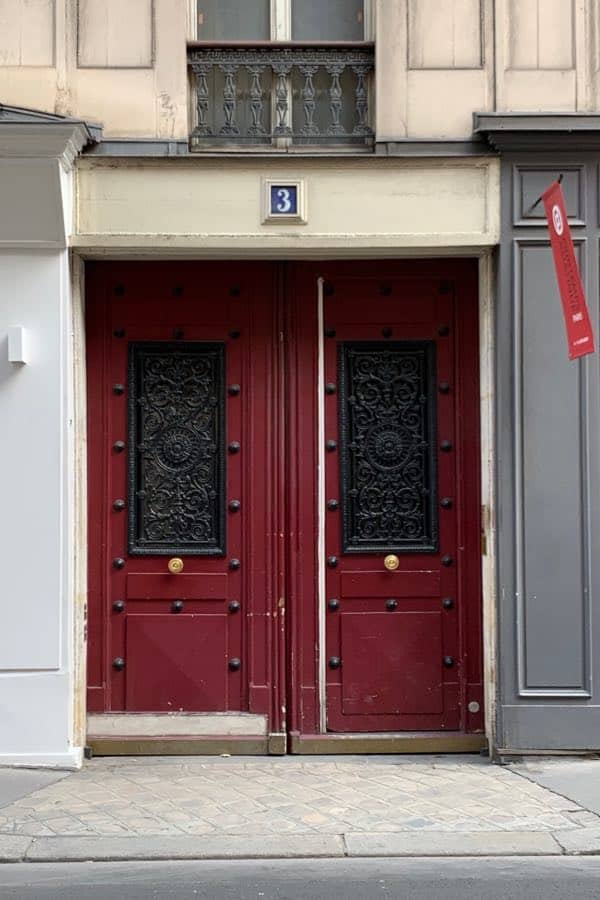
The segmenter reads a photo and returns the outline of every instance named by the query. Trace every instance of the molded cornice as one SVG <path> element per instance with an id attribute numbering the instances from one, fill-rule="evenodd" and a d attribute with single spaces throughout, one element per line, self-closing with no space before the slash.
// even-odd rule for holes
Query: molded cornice
<path id="1" fill-rule="evenodd" d="M 600 115 L 583 113 L 523 113 L 474 113 L 474 135 L 485 138 L 493 149 L 502 152 L 579 150 L 600 151 Z"/>
<path id="2" fill-rule="evenodd" d="M 86 145 L 95 143 L 101 139 L 101 129 L 82 120 L 42 112 L 30 109 L 0 105 L 0 158 L 57 158 L 66 172 L 72 168 L 74 160 Z"/>

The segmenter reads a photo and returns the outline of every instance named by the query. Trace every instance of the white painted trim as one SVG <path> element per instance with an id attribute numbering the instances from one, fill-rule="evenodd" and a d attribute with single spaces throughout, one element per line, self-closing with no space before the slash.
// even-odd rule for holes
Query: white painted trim
<path id="1" fill-rule="evenodd" d="M 73 658 L 73 739 L 75 743 L 85 744 L 87 693 L 87 642 L 86 637 L 87 619 L 88 571 L 88 489 L 87 466 L 87 376 L 86 353 L 85 286 L 85 270 L 82 258 L 73 254 L 71 261 L 71 272 L 73 367 L 72 379 L 73 387 L 73 521 L 73 545 L 71 552 L 73 571 L 73 599 L 74 607 L 72 612 Z"/>
<path id="2" fill-rule="evenodd" d="M 319 654 L 318 659 L 319 681 L 318 689 L 319 699 L 319 717 L 320 731 L 325 734 L 327 722 L 326 671 L 326 618 L 325 614 L 326 600 L 325 566 L 326 546 L 326 535 L 325 506 L 326 502 L 325 479 L 325 414 L 324 391 L 325 378 L 324 367 L 324 325 L 323 292 L 324 279 L 320 276 L 317 280 L 317 325 L 318 329 L 317 412 L 318 421 L 317 436 L 318 446 L 317 461 L 318 547 L 317 559 L 318 571 L 318 645 Z"/>
<path id="3" fill-rule="evenodd" d="M 6 766 L 30 768 L 49 768 L 73 770 L 81 768 L 83 761 L 83 747 L 75 747 L 62 753 L 58 753 L 4 754 L 0 755 L 0 766 Z"/>
<path id="4" fill-rule="evenodd" d="M 197 7 L 197 0 L 187 0 L 187 30 L 188 40 L 193 41 L 198 40 L 198 30 Z"/>
<path id="5" fill-rule="evenodd" d="M 494 310 L 495 303 L 494 256 L 490 249 L 479 260 L 479 333 L 481 466 L 482 529 L 487 545 L 487 553 L 481 556 L 482 574 L 483 635 L 483 683 L 485 714 L 485 730 L 490 746 L 494 747 L 495 739 L 497 680 L 497 624 L 496 533 L 495 462 L 495 343 Z"/>
<path id="6" fill-rule="evenodd" d="M 292 17 L 291 8 L 291 4 L 292 0 L 271 0 L 270 7 L 271 12 L 270 17 L 271 41 L 288 41 L 292 39 L 291 28 L 291 21 Z"/>
<path id="7" fill-rule="evenodd" d="M 363 15 L 364 33 L 364 41 L 374 41 L 376 32 L 376 0 L 364 0 L 364 11 Z"/>

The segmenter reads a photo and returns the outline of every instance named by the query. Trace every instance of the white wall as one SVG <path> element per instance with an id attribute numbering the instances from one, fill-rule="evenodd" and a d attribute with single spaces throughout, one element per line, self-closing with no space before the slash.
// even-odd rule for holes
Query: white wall
<path id="1" fill-rule="evenodd" d="M 73 196 L 71 162 L 85 140 L 84 129 L 76 124 L 43 121 L 38 125 L 0 124 L 0 389 L 0 764 L 74 767 L 82 763 L 82 740 L 75 741 L 74 714 L 76 697 L 74 644 L 73 401 L 73 314 L 67 243 L 71 228 Z M 26 333 L 25 365 L 8 361 L 8 329 L 20 325 Z"/>
<path id="2" fill-rule="evenodd" d="M 71 477 L 71 322 L 67 251 L 0 251 L 0 546 L 2 559 L 0 573 L 0 763 L 76 764 L 82 752 L 71 744 L 73 650 L 72 646 L 70 537 L 72 533 L 70 485 Z M 7 329 L 17 324 L 25 328 L 28 341 L 27 365 L 8 363 Z"/>

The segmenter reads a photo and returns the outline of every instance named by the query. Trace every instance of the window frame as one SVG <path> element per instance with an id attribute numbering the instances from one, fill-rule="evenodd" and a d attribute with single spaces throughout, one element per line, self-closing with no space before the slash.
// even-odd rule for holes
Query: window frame
<path id="1" fill-rule="evenodd" d="M 292 0 L 270 0 L 270 41 L 275 43 L 292 41 Z M 364 0 L 364 32 L 363 41 L 368 42 L 374 41 L 375 29 L 375 0 Z M 197 0 L 188 0 L 188 41 L 198 41 Z M 338 43 L 345 43 L 343 40 Z"/>

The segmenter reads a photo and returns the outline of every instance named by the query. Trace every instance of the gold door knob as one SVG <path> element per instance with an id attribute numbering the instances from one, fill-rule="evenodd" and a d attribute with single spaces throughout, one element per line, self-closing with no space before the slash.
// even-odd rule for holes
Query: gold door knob
<path id="1" fill-rule="evenodd" d="M 184 568 L 184 563 L 182 559 L 177 557 L 169 559 L 168 565 L 168 569 L 171 574 L 178 574 L 182 572 Z"/>
<path id="2" fill-rule="evenodd" d="M 393 571 L 397 569 L 400 565 L 400 561 L 397 555 L 391 554 L 384 557 L 384 564 L 385 568 L 389 571 Z"/>

